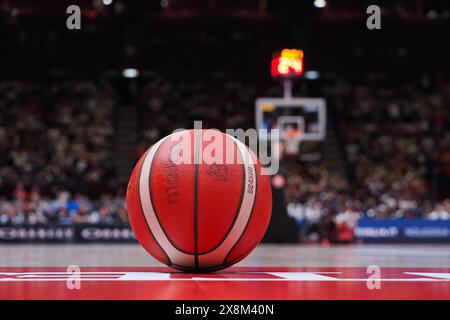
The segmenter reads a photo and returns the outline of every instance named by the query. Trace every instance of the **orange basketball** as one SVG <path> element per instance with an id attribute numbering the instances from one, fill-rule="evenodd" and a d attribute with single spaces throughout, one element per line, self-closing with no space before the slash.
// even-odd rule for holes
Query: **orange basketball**
<path id="1" fill-rule="evenodd" d="M 180 270 L 192 272 L 206 272 L 218 270 L 231 266 L 246 257 L 257 245 L 264 235 L 270 220 L 272 201 L 269 177 L 262 174 L 263 167 L 253 152 L 237 139 L 215 130 L 197 130 L 184 131 L 172 134 L 162 139 L 150 148 L 140 159 L 134 169 L 128 184 L 127 197 L 128 212 L 132 228 L 141 245 L 156 259 L 167 265 Z"/>

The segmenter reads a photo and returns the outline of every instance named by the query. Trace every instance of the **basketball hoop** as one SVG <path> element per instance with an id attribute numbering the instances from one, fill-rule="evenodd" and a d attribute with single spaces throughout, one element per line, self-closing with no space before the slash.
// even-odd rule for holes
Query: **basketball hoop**
<path id="1" fill-rule="evenodd" d="M 288 155 L 298 155 L 301 141 L 303 134 L 302 130 L 301 130 L 297 128 L 290 128 L 284 131 L 284 153 Z"/>

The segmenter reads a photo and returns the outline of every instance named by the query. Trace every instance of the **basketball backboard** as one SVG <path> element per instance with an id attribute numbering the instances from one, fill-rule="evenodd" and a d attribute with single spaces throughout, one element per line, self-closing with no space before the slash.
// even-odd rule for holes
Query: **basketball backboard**
<path id="1" fill-rule="evenodd" d="M 280 129 L 280 139 L 286 141 L 294 139 L 298 142 L 303 141 L 320 141 L 325 139 L 326 133 L 326 104 L 325 99 L 321 98 L 257 98 L 255 108 L 256 126 L 258 130 L 260 139 L 270 140 L 270 133 L 272 129 Z"/>

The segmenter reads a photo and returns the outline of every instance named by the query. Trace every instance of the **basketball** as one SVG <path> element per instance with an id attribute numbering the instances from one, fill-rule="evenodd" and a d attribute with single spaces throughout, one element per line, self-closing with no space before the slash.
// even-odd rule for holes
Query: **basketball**
<path id="1" fill-rule="evenodd" d="M 272 202 L 269 176 L 263 174 L 264 169 L 254 153 L 236 138 L 215 130 L 202 130 L 196 129 L 177 132 L 165 137 L 148 149 L 135 166 L 129 181 L 126 199 L 129 217 L 132 228 L 139 242 L 154 258 L 167 265 L 179 270 L 191 272 L 207 272 L 219 270 L 231 266 L 248 256 L 262 239 L 268 226 L 271 214 Z"/>

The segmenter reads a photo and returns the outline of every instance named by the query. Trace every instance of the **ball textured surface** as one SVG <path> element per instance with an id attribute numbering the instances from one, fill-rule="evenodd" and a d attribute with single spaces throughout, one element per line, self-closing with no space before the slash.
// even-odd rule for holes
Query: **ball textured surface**
<path id="1" fill-rule="evenodd" d="M 165 137 L 148 149 L 135 166 L 128 184 L 127 195 L 127 205 L 130 222 L 138 241 L 154 258 L 173 268 L 189 272 L 207 272 L 219 270 L 235 264 L 247 256 L 261 240 L 269 224 L 272 204 L 270 181 L 268 176 L 262 174 L 263 167 L 253 152 L 238 140 L 226 134 L 215 131 L 220 143 L 214 146 L 223 146 L 223 152 L 211 151 L 211 142 L 203 138 L 208 130 L 197 130 L 184 131 Z M 210 154 L 223 161 L 203 161 L 204 154 Z M 180 155 L 192 161 L 179 162 L 174 154 Z M 253 162 L 244 161 L 252 156 Z"/>

